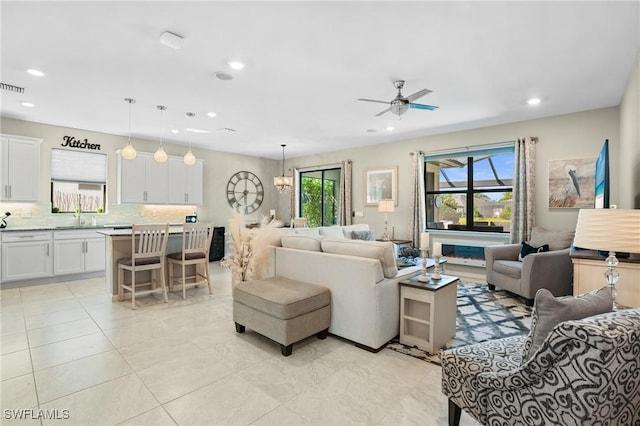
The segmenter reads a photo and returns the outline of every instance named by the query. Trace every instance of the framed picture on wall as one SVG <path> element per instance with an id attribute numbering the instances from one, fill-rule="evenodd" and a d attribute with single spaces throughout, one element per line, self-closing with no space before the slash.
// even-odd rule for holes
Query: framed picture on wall
<path id="1" fill-rule="evenodd" d="M 397 198 L 398 186 L 397 178 L 398 174 L 398 166 L 392 168 L 384 169 L 369 170 L 365 171 L 365 205 L 378 205 L 379 200 L 388 199 L 394 200 L 394 204 L 398 206 L 398 196 Z"/>
<path id="2" fill-rule="evenodd" d="M 549 160 L 549 208 L 553 209 L 558 208 L 594 208 L 595 200 L 595 158 L 574 158 L 576 159 L 556 160 Z"/>

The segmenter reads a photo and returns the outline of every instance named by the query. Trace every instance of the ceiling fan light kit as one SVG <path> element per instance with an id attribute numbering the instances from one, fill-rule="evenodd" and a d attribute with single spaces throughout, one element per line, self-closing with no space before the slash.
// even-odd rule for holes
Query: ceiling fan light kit
<path id="1" fill-rule="evenodd" d="M 433 110 L 437 110 L 437 106 L 415 103 L 414 101 L 432 92 L 430 89 L 423 89 L 407 97 L 402 96 L 401 90 L 404 86 L 405 82 L 404 80 L 395 80 L 393 83 L 398 92 L 395 98 L 391 102 L 360 98 L 358 100 L 362 101 L 379 103 L 388 104 L 390 107 L 374 115 L 376 116 L 380 116 L 390 111 L 399 117 L 403 114 L 410 108 L 414 109 Z"/>

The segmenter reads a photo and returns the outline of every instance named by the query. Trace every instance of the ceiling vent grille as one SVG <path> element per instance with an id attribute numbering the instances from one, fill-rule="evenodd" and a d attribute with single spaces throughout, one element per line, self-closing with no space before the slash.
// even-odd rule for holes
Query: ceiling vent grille
<path id="1" fill-rule="evenodd" d="M 12 92 L 20 93 L 24 93 L 24 88 L 22 87 L 17 86 L 3 83 L 0 82 L 0 89 L 5 90 Z"/>

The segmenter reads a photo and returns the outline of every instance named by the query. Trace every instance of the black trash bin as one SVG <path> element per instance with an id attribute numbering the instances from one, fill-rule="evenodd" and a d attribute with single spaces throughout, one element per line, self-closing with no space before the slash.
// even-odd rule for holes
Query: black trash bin
<path id="1" fill-rule="evenodd" d="M 214 227 L 213 236 L 210 248 L 209 261 L 216 261 L 220 260 L 224 257 L 225 247 L 225 227 Z"/>

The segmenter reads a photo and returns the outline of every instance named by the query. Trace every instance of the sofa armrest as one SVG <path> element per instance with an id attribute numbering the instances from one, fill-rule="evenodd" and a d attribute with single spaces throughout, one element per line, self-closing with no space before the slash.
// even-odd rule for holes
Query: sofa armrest
<path id="1" fill-rule="evenodd" d="M 524 294 L 534 295 L 540 288 L 544 288 L 552 292 L 554 296 L 563 296 L 572 294 L 573 272 L 573 265 L 569 254 L 570 248 L 560 250 L 530 254 L 523 259 L 523 263 L 521 283 L 522 287 L 521 291 Z"/>

